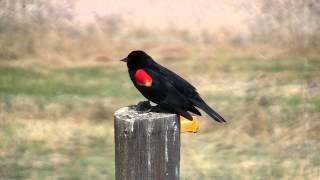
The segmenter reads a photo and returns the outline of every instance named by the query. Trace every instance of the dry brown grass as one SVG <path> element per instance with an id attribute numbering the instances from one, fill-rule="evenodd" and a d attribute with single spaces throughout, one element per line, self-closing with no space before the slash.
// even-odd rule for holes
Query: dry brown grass
<path id="1" fill-rule="evenodd" d="M 242 0 L 235 10 L 246 12 L 265 10 L 260 14 L 255 13 L 249 18 L 251 22 L 243 21 L 245 33 L 241 27 L 225 28 L 211 24 L 210 28 L 200 28 L 195 24 L 186 29 L 171 25 L 167 28 L 153 28 L 151 23 L 144 26 L 134 26 L 118 16 L 98 16 L 93 24 L 82 24 L 71 18 L 73 10 L 61 12 L 65 7 L 44 3 L 43 8 L 39 8 L 41 0 L 27 1 L 0 1 L 0 4 L 17 2 L 16 9 L 10 9 L 10 18 L 3 18 L 9 11 L 0 5 L 0 175 L 1 179 L 114 179 L 114 154 L 112 116 L 115 109 L 144 99 L 133 88 L 127 76 L 126 68 L 117 61 L 132 50 L 143 49 L 162 64 L 177 72 L 195 85 L 204 99 L 228 120 L 227 125 L 220 125 L 213 122 L 206 116 L 201 119 L 200 134 L 182 134 L 182 179 L 319 179 L 320 175 L 319 143 L 320 131 L 320 102 L 319 85 L 320 80 L 319 45 L 318 41 L 319 35 L 316 11 L 319 7 L 317 1 L 259 1 L 259 5 Z M 27 8 L 36 3 L 34 11 L 40 16 L 19 9 L 21 2 L 25 2 Z M 45 12 L 48 8 L 57 13 L 50 17 Z M 230 7 L 224 5 L 217 7 L 211 6 L 217 1 L 212 1 L 209 8 Z M 219 15 L 221 24 L 231 18 L 222 19 Z M 271 3 L 269 7 L 257 6 Z M 317 29 L 306 33 L 309 28 Z M 228 0 L 226 4 L 234 4 Z"/>
<path id="2" fill-rule="evenodd" d="M 201 118 L 200 130 L 199 134 L 182 134 L 182 151 L 181 174 L 183 179 L 262 179 L 266 177 L 273 179 L 317 179 L 319 175 L 319 139 L 320 125 L 318 121 L 320 104 L 319 97 L 319 59 L 281 58 L 262 58 L 201 55 L 197 54 L 191 55 L 185 60 L 177 60 L 175 56 L 163 57 L 158 54 L 159 62 L 180 74 L 195 85 L 204 99 L 227 119 L 228 123 L 224 125 L 214 123 L 207 115 Z M 7 178 L 27 178 L 42 179 L 46 177 L 59 178 L 80 178 L 93 176 L 97 179 L 114 179 L 114 156 L 112 114 L 119 107 L 135 103 L 143 98 L 137 94 L 129 80 L 124 64 L 114 63 L 102 66 L 57 66 L 51 67 L 43 66 L 1 66 L 0 128 L 0 153 L 2 158 L 0 162 L 0 175 Z M 15 80 L 13 84 L 4 84 L 9 80 Z"/>

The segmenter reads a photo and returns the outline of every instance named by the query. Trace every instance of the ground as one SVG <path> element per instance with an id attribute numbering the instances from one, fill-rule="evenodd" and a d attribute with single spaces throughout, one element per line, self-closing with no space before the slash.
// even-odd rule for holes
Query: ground
<path id="1" fill-rule="evenodd" d="M 186 133 L 182 134 L 181 180 L 212 179 L 320 179 L 320 121 L 320 59 L 281 57 L 234 57 L 220 56 L 203 58 L 195 56 L 185 59 L 161 59 L 161 63 L 177 72 L 195 85 L 205 100 L 228 120 L 228 124 L 218 124 L 206 116 L 201 118 L 200 132 L 196 134 Z M 133 86 L 130 81 L 124 64 L 110 61 L 110 63 L 72 66 L 33 64 L 16 65 L 10 64 L 0 66 L 0 179 L 114 179 L 113 112 L 120 107 L 136 103 L 144 99 Z"/>

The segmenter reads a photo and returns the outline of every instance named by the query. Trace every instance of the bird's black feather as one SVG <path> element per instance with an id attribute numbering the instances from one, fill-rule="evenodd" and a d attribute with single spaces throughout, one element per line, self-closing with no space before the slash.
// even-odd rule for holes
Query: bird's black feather
<path id="1" fill-rule="evenodd" d="M 189 111 L 200 116 L 201 116 L 201 112 L 192 105 L 192 106 L 189 107 L 188 111 Z"/>
<path id="2" fill-rule="evenodd" d="M 130 77 L 133 82 L 135 86 L 141 93 L 145 97 L 149 100 L 159 105 L 160 107 L 176 113 L 192 121 L 192 116 L 187 112 L 189 111 L 198 115 L 202 114 L 193 106 L 195 106 L 205 111 L 208 115 L 214 119 L 219 122 L 226 122 L 222 117 L 205 103 L 197 92 L 196 88 L 187 81 L 175 73 L 168 69 L 162 66 L 157 63 L 148 55 L 142 51 L 133 51 L 128 55 L 127 60 L 127 64 Z M 134 78 L 135 74 L 138 69 L 143 69 L 147 74 L 151 76 L 152 80 L 152 85 L 147 87 L 140 85 L 136 82 Z"/>

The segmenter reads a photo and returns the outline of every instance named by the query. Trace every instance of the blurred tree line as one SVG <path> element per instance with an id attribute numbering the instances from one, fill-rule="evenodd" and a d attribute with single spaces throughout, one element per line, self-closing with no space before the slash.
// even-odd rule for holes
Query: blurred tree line
<path id="1" fill-rule="evenodd" d="M 105 50 L 107 45 L 119 30 L 119 24 L 121 24 L 121 18 L 112 16 L 95 16 L 95 23 L 87 24 L 80 23 L 75 17 L 75 13 L 74 8 L 77 1 L 71 0 L 0 0 L 0 60 L 15 60 L 25 58 L 32 58 L 37 57 L 44 60 L 51 59 L 63 59 L 74 60 L 80 57 L 85 58 L 89 55 Z"/>
<path id="2" fill-rule="evenodd" d="M 284 48 L 290 50 L 290 52 L 305 55 L 312 53 L 319 53 L 320 49 L 320 0 L 263 0 L 259 7 L 259 11 L 258 16 L 254 17 L 251 26 L 252 39 L 256 42 L 264 44 L 268 44 L 277 48 Z"/>
<path id="3" fill-rule="evenodd" d="M 115 16 L 95 16 L 96 22 L 84 25 L 78 22 L 75 17 L 74 6 L 77 1 L 69 0 L 0 0 L 0 60 L 12 60 L 39 56 L 43 59 L 51 55 L 65 57 L 68 59 L 86 58 L 92 54 L 98 54 L 102 52 L 108 52 L 113 53 L 131 43 L 133 47 L 143 44 L 149 45 L 160 44 L 169 44 L 165 42 L 173 37 L 185 44 L 196 46 L 201 43 L 207 46 L 217 47 L 220 42 L 214 42 L 214 38 L 215 34 L 210 32 L 210 30 L 204 30 L 205 37 L 200 40 L 194 37 L 189 33 L 185 31 L 179 31 L 171 27 L 166 31 L 167 35 L 161 34 L 157 31 L 151 31 L 143 28 L 135 29 L 122 28 L 123 24 L 121 17 Z M 239 38 L 234 39 L 235 35 L 230 34 L 224 40 L 232 47 L 238 48 L 240 46 L 264 46 L 281 49 L 291 53 L 302 55 L 313 54 L 319 55 L 320 49 L 320 0 L 262 0 L 258 7 L 259 13 L 253 17 L 248 25 L 250 32 L 250 38 L 245 38 L 241 37 L 241 33 L 235 32 Z"/>
<path id="4" fill-rule="evenodd" d="M 63 30 L 64 28 L 68 28 L 68 22 L 72 21 L 73 15 L 72 9 L 73 5 L 72 1 L 67 1 L 64 3 L 57 3 L 56 1 L 36 0 L 0 0 L 0 59 L 18 59 L 25 56 L 32 56 L 38 53 L 36 48 L 42 44 L 48 37 L 52 31 L 58 32 Z"/>

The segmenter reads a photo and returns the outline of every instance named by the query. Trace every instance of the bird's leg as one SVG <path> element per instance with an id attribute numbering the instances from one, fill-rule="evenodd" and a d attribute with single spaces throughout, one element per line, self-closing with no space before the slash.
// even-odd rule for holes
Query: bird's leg
<path id="1" fill-rule="evenodd" d="M 159 106 L 160 105 L 152 106 L 150 102 L 151 101 L 142 101 L 137 104 L 137 109 L 138 111 L 149 112 L 169 112 L 167 111 Z"/>
<path id="2" fill-rule="evenodd" d="M 170 113 L 170 111 L 166 110 L 168 109 L 163 108 L 159 105 L 155 105 L 157 106 L 152 106 L 151 111 L 153 112 L 164 113 L 168 112 L 166 113 Z"/>
<path id="3" fill-rule="evenodd" d="M 149 111 L 153 108 L 152 107 L 150 103 L 150 101 L 140 101 L 137 105 L 137 110 L 140 111 L 144 111 L 151 112 Z"/>
<path id="4" fill-rule="evenodd" d="M 164 112 L 168 112 L 166 110 L 162 108 L 158 105 L 154 106 L 150 105 L 150 107 L 146 110 L 144 111 L 147 112 L 159 112 L 157 113 Z"/>
<path id="5" fill-rule="evenodd" d="M 191 132 L 195 133 L 198 131 L 199 127 L 199 121 L 194 115 L 192 120 L 189 120 L 183 117 L 184 116 L 179 116 L 180 121 L 181 125 L 181 132 Z M 142 101 L 137 104 L 137 109 L 138 111 L 149 112 L 161 112 L 166 113 L 164 112 L 170 113 L 170 111 L 158 105 L 154 106 L 151 105 L 150 101 Z"/>

